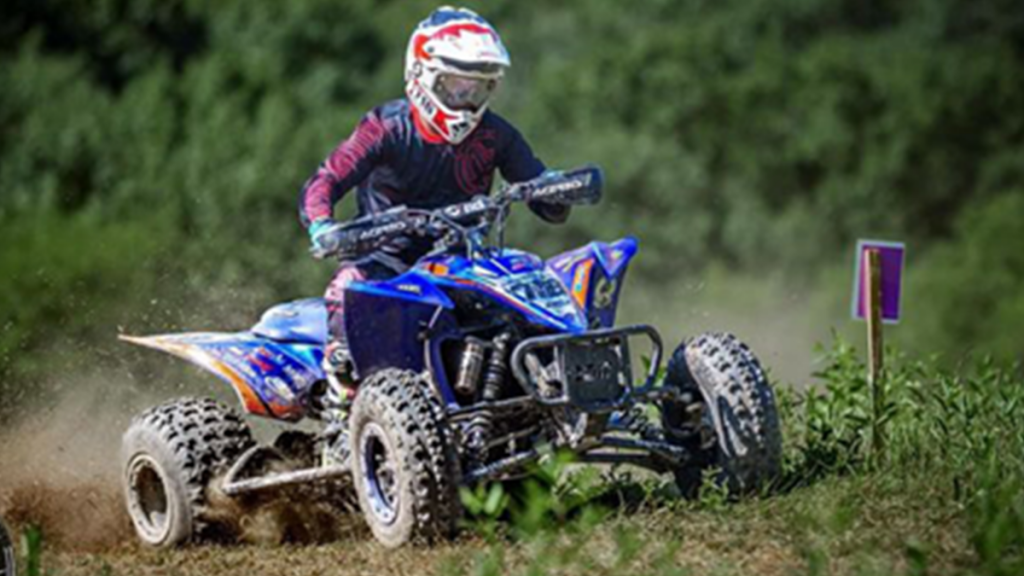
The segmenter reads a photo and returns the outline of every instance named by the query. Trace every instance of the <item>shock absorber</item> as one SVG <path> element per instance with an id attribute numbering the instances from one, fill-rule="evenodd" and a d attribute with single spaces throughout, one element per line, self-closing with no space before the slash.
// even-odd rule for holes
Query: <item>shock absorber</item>
<path id="1" fill-rule="evenodd" d="M 503 388 L 508 370 L 507 361 L 508 349 L 513 337 L 510 332 L 504 332 L 495 338 L 493 342 L 493 352 L 487 364 L 483 382 L 483 401 L 494 401 L 499 399 Z"/>
<path id="2" fill-rule="evenodd" d="M 508 350 L 513 338 L 512 332 L 504 332 L 496 337 L 492 342 L 493 350 L 485 366 L 481 398 L 486 402 L 496 401 L 500 398 L 507 374 L 507 360 Z M 492 427 L 492 414 L 486 410 L 482 410 L 471 420 L 467 428 L 467 455 L 472 467 L 482 464 L 485 457 L 487 444 L 490 438 Z"/>
<path id="3" fill-rule="evenodd" d="M 459 365 L 458 376 L 454 387 L 457 394 L 474 398 L 478 389 L 478 385 L 485 360 L 485 343 L 475 338 L 467 338 Z"/>

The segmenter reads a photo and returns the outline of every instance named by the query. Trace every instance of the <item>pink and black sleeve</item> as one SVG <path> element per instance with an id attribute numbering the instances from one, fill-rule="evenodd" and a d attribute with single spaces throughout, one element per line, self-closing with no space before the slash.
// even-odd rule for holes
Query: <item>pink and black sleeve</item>
<path id="1" fill-rule="evenodd" d="M 374 110 L 365 116 L 350 137 L 339 144 L 321 164 L 315 174 L 306 181 L 300 195 L 299 211 L 301 223 L 307 228 L 315 221 L 333 217 L 334 207 L 350 189 L 358 185 L 366 179 L 380 160 L 383 154 L 387 133 L 384 123 Z"/>
<path id="2" fill-rule="evenodd" d="M 511 183 L 521 182 L 534 179 L 543 174 L 546 168 L 542 161 L 537 158 L 529 145 L 518 131 L 508 123 L 504 122 L 504 131 L 506 135 L 503 148 L 499 157 L 499 169 L 504 179 Z M 546 221 L 553 223 L 564 223 L 568 217 L 570 210 L 568 206 L 558 206 L 536 202 L 528 203 L 530 210 Z"/>

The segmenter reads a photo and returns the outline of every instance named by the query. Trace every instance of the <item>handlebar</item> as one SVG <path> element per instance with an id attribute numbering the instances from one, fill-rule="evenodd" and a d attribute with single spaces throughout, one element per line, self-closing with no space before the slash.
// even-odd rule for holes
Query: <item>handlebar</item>
<path id="1" fill-rule="evenodd" d="M 596 166 L 588 165 L 572 170 L 545 174 L 532 180 L 512 185 L 503 192 L 503 196 L 516 200 L 530 202 L 543 202 L 562 205 L 595 204 L 601 199 L 603 184 L 603 172 Z"/>
<path id="2" fill-rule="evenodd" d="M 448 239 L 446 246 L 461 240 L 465 241 L 475 230 L 483 235 L 495 221 L 502 225 L 509 205 L 521 202 L 563 205 L 594 204 L 600 200 L 604 176 L 597 166 L 585 166 L 571 171 L 548 173 L 529 181 L 506 186 L 493 198 L 483 194 L 465 202 L 430 210 L 400 206 L 354 220 L 342 226 L 345 238 L 338 250 L 330 254 L 318 253 L 317 257 L 337 256 L 341 258 L 355 258 L 372 253 L 400 237 L 417 236 Z"/>

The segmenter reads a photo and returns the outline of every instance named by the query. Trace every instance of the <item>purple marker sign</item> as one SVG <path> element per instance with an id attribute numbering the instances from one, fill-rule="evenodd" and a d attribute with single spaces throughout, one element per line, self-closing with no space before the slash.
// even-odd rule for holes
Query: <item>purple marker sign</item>
<path id="1" fill-rule="evenodd" d="M 864 276 L 867 272 L 866 261 L 866 252 L 870 249 L 878 249 L 881 272 L 881 314 L 883 322 L 894 325 L 899 322 L 901 312 L 902 278 L 904 265 L 905 247 L 904 243 L 869 240 L 859 240 L 857 246 L 853 292 L 852 315 L 853 319 L 864 319 L 866 314 L 864 289 L 866 284 Z"/>

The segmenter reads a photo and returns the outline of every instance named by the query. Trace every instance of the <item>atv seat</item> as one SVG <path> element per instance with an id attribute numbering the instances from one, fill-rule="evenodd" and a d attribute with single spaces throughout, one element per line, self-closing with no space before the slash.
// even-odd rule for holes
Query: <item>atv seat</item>
<path id="1" fill-rule="evenodd" d="M 324 345 L 327 340 L 328 333 L 326 304 L 323 298 L 309 298 L 280 304 L 268 309 L 262 316 L 260 320 L 251 330 L 253 334 L 269 339 L 282 342 L 315 344 Z"/>

